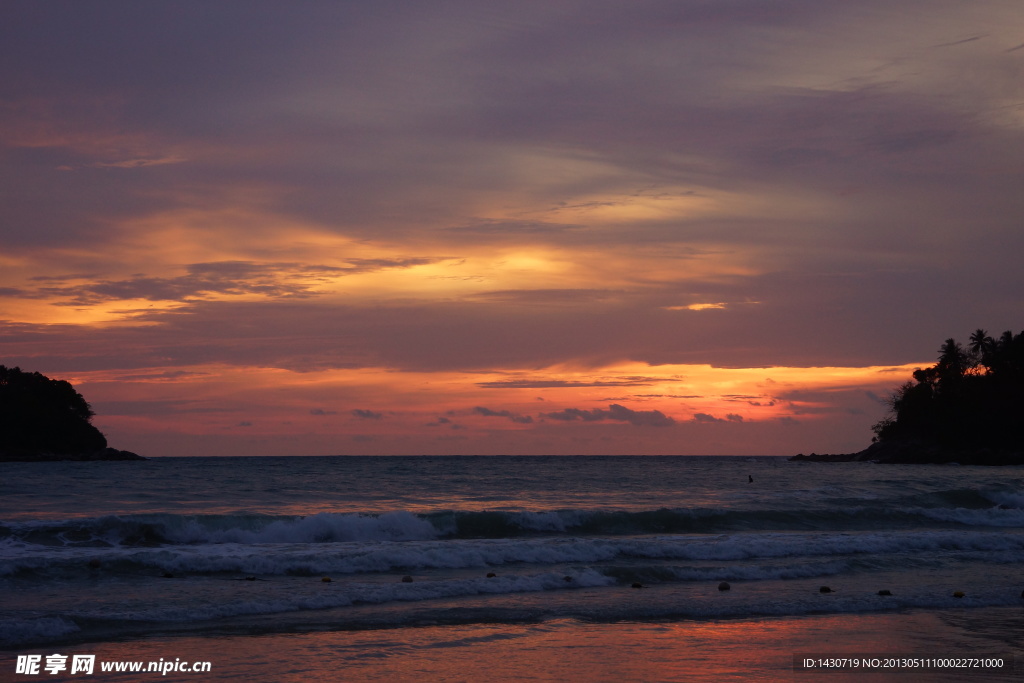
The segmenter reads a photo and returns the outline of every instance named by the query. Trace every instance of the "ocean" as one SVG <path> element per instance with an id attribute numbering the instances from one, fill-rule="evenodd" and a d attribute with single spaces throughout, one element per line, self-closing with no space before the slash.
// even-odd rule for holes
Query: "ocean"
<path id="1" fill-rule="evenodd" d="M 784 679 L 794 674 L 794 657 L 821 659 L 844 653 L 1006 658 L 1006 667 L 986 675 L 1024 681 L 1024 469 L 792 462 L 780 457 L 338 457 L 164 458 L 138 462 L 2 463 L 0 483 L 0 680 L 79 680 L 82 672 L 23 673 L 32 656 L 95 654 L 97 662 L 140 659 L 180 667 L 137 680 L 665 680 Z M 184 673 L 180 663 L 202 658 L 212 670 Z M 964 672 L 931 671 L 936 680 L 959 680 Z M 124 674 L 102 673 L 98 662 L 93 677 L 124 680 Z"/>

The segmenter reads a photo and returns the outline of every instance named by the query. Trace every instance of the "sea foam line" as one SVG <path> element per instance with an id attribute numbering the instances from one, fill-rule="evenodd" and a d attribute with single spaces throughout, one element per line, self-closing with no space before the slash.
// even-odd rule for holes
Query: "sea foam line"
<path id="1" fill-rule="evenodd" d="M 686 534 L 718 534 L 741 530 L 807 531 L 835 526 L 858 529 L 942 523 L 975 527 L 1024 528 L 1024 510 L 1019 505 L 1020 494 L 1005 492 L 989 495 L 1000 503 L 990 508 L 915 507 L 891 509 L 878 506 L 805 511 L 779 510 L 668 509 L 629 512 L 571 509 L 546 511 L 467 511 L 418 515 L 408 511 L 395 511 L 377 515 L 323 512 L 302 517 L 271 517 L 260 515 L 134 515 L 64 520 L 47 520 L 0 524 L 0 545 L 91 547 L 300 543 L 334 543 L 384 541 L 428 541 L 437 539 L 514 538 L 541 535 L 622 536 L 663 533 Z"/>
<path id="2" fill-rule="evenodd" d="M 423 541 L 382 541 L 335 543 L 180 545 L 154 548 L 122 547 L 107 548 L 31 547 L 0 543 L 0 576 L 29 572 L 83 572 L 91 562 L 100 566 L 104 572 L 157 570 L 179 573 L 208 573 L 229 572 L 269 575 L 334 573 L 351 574 L 417 569 L 449 569 L 493 567 L 516 563 L 540 565 L 572 564 L 584 565 L 626 558 L 729 562 L 777 558 L 808 558 L 871 554 L 881 557 L 940 552 L 997 553 L 1006 558 L 1024 560 L 1024 533 L 931 530 L 906 532 L 805 532 L 633 537 L 548 537 L 524 539 L 458 539 Z"/>

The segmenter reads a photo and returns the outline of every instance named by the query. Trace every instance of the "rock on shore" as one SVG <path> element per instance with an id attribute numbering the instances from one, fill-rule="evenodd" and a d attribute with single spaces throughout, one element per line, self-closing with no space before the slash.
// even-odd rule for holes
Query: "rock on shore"
<path id="1" fill-rule="evenodd" d="M 36 453 L 30 454 L 0 453 L 0 462 L 32 462 L 37 461 L 41 462 L 58 461 L 104 461 L 127 460 L 145 460 L 147 459 L 133 452 L 109 448 L 81 453 Z"/>
<path id="2" fill-rule="evenodd" d="M 1024 451 L 1002 449 L 949 447 L 934 442 L 912 439 L 895 439 L 876 442 L 866 449 L 853 454 L 799 454 L 790 458 L 791 461 L 832 462 L 871 462 L 883 464 L 948 464 L 997 466 L 1006 465 L 1024 465 Z"/>

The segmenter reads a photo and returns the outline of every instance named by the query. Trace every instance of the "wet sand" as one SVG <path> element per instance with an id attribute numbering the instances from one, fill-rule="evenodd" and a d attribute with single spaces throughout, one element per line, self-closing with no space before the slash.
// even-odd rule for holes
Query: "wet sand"
<path id="1" fill-rule="evenodd" d="M 1024 681 L 1024 605 L 1011 607 L 899 613 L 837 614 L 804 617 L 658 623 L 587 623 L 567 619 L 531 624 L 424 625 L 412 628 L 249 635 L 218 635 L 159 638 L 28 650 L 0 655 L 0 680 L 66 680 L 273 681 L 284 683 L 319 681 L 679 681 L 774 680 L 929 681 Z M 979 669 L 823 672 L 794 669 L 794 659 L 851 656 L 862 658 L 898 655 L 932 658 L 1002 657 L 1017 668 L 986 672 Z M 53 654 L 97 654 L 95 674 L 14 676 L 16 654 Z M 166 661 L 210 661 L 210 673 L 143 673 L 132 675 L 100 672 L 100 661 Z"/>

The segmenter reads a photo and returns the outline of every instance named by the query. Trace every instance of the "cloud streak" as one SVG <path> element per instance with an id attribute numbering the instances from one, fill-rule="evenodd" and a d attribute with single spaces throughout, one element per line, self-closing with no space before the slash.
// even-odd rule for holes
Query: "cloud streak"
<path id="1" fill-rule="evenodd" d="M 189 264 L 185 268 L 187 274 L 168 278 L 137 275 L 121 280 L 110 280 L 83 275 L 35 277 L 31 280 L 55 283 L 32 290 L 10 290 L 10 296 L 34 299 L 52 298 L 59 301 L 60 305 L 87 306 L 103 302 L 139 299 L 153 301 L 183 301 L 220 295 L 235 295 L 254 294 L 269 298 L 306 297 L 317 295 L 317 286 L 332 278 L 435 263 L 439 259 L 417 257 L 400 259 L 351 259 L 343 266 L 291 263 L 258 263 L 247 261 L 227 261 Z M 79 284 L 66 284 L 77 280 L 90 280 Z"/>
<path id="2" fill-rule="evenodd" d="M 614 421 L 627 422 L 635 426 L 667 427 L 675 424 L 675 420 L 656 410 L 647 410 L 637 411 L 618 404 L 610 404 L 607 409 L 589 409 L 569 408 L 559 411 L 541 414 L 546 418 L 561 421 L 576 421 L 591 422 Z"/>
<path id="3" fill-rule="evenodd" d="M 500 410 L 496 411 L 485 407 L 477 406 L 472 410 L 475 414 L 487 417 L 501 417 L 506 418 L 515 423 L 520 424 L 532 424 L 533 418 L 528 415 L 521 415 L 515 414 L 507 410 Z"/>

